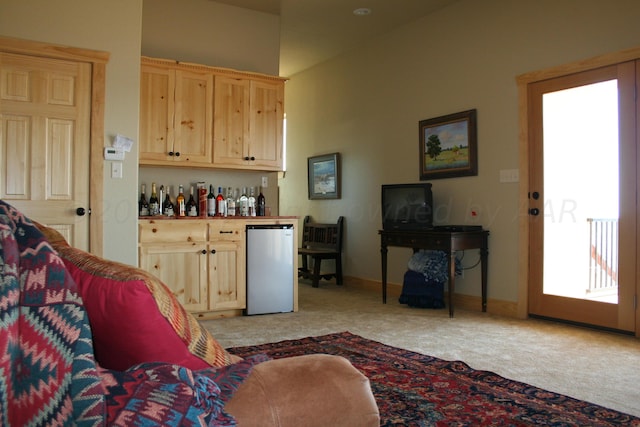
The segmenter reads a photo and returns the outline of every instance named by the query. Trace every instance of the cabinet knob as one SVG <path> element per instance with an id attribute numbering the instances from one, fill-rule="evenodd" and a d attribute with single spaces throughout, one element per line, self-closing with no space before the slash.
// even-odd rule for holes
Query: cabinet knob
<path id="1" fill-rule="evenodd" d="M 180 156 L 180 152 L 175 152 L 175 156 L 178 157 Z"/>
<path id="2" fill-rule="evenodd" d="M 247 156 L 245 156 L 244 159 L 245 160 L 247 161 L 251 159 Z"/>
<path id="3" fill-rule="evenodd" d="M 206 250 L 204 249 L 202 250 L 201 251 L 202 254 L 206 254 Z"/>
<path id="4" fill-rule="evenodd" d="M 256 157 L 252 156 L 251 155 L 250 160 L 254 161 L 256 159 L 254 158 Z"/>
<path id="5" fill-rule="evenodd" d="M 173 151 L 169 151 L 171 152 L 168 152 L 169 157 L 170 156 L 174 156 L 174 152 Z"/>
<path id="6" fill-rule="evenodd" d="M 215 254 L 216 252 L 215 248 L 214 250 L 213 248 L 211 251 L 211 254 Z"/>

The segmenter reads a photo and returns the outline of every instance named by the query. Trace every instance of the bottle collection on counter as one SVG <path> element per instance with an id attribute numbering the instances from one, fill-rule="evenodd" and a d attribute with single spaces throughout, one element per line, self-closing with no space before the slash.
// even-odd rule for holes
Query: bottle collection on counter
<path id="1" fill-rule="evenodd" d="M 208 193 L 204 182 L 198 182 L 195 186 L 190 184 L 188 197 L 185 193 L 183 184 L 178 186 L 178 193 L 173 200 L 171 185 L 157 187 L 155 181 L 151 185 L 151 193 L 147 201 L 146 184 L 141 184 L 141 193 L 139 201 L 138 212 L 140 217 L 159 216 L 174 218 L 191 217 L 220 217 L 251 216 L 266 216 L 266 210 L 265 198 L 260 187 L 256 198 L 255 194 L 255 187 L 243 187 L 242 189 L 229 187 L 217 187 L 217 195 L 214 186 L 210 183 Z"/>

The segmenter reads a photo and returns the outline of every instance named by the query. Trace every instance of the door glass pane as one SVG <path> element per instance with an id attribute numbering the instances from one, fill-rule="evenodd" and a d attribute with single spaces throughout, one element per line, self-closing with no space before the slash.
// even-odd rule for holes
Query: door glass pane
<path id="1" fill-rule="evenodd" d="M 544 186 L 544 256 L 543 292 L 547 294 L 613 303 L 618 303 L 617 281 L 619 197 L 618 148 L 618 108 L 617 79 L 589 85 L 543 94 Z"/>

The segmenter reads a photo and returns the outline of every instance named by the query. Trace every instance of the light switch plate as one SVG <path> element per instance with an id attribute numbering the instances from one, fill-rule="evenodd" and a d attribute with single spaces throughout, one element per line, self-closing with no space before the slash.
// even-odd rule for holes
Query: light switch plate
<path id="1" fill-rule="evenodd" d="M 123 172 L 122 170 L 123 166 L 122 162 L 112 162 L 111 167 L 111 178 L 123 178 Z"/>
<path id="2" fill-rule="evenodd" d="M 508 183 L 519 182 L 519 169 L 509 169 L 505 170 L 500 170 L 500 183 Z"/>

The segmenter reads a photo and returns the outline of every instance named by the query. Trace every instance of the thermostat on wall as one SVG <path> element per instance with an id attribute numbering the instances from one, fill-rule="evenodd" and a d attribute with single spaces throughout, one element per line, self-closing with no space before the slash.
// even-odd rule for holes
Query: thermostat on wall
<path id="1" fill-rule="evenodd" d="M 120 161 L 124 160 L 125 156 L 124 151 L 111 147 L 105 147 L 104 150 L 104 158 L 107 160 L 116 160 Z"/>

